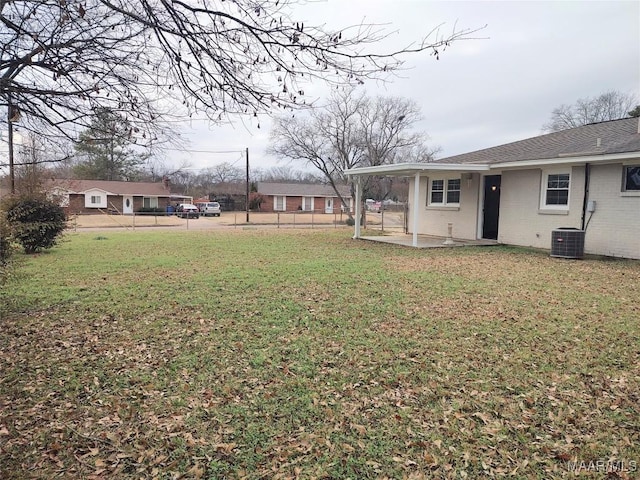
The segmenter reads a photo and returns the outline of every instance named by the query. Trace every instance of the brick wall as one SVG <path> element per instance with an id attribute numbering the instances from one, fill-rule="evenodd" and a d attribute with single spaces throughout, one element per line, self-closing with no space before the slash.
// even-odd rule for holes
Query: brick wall
<path id="1" fill-rule="evenodd" d="M 572 167 L 571 172 L 571 190 L 568 211 L 555 215 L 539 209 L 541 189 L 540 185 L 542 172 L 538 170 L 504 172 L 502 178 L 502 190 L 499 231 L 499 241 L 505 243 L 551 249 L 551 231 L 560 227 L 581 228 L 584 193 L 584 167 Z M 589 200 L 596 200 L 596 209 L 588 225 L 585 236 L 585 253 L 640 259 L 640 223 L 636 221 L 640 207 L 640 196 L 626 195 L 621 192 L 623 169 L 622 164 L 592 166 L 589 187 Z"/>
<path id="2" fill-rule="evenodd" d="M 585 253 L 640 259 L 640 223 L 638 219 L 640 211 L 640 195 L 622 193 L 623 164 L 619 164 L 591 166 L 589 199 L 596 201 L 596 209 L 588 225 L 585 236 Z"/>
<path id="3" fill-rule="evenodd" d="M 84 194 L 71 194 L 69 200 L 69 205 L 65 209 L 68 215 L 79 214 L 101 214 L 105 211 L 110 211 L 115 209 L 122 214 L 123 209 L 123 197 L 109 195 L 107 198 L 107 207 L 102 209 L 85 207 L 85 198 Z M 133 211 L 137 212 L 143 207 L 144 197 L 142 196 L 133 196 Z M 165 211 L 170 201 L 169 197 L 160 197 L 158 200 L 158 207 Z"/>
<path id="4" fill-rule="evenodd" d="M 561 227 L 580 228 L 581 224 L 583 198 L 584 194 L 584 167 L 566 167 L 566 171 L 570 173 L 570 192 L 568 210 L 544 210 L 540 208 L 541 186 L 543 170 L 536 169 L 502 172 L 498 241 L 502 243 L 551 249 L 551 231 Z"/>
<path id="5" fill-rule="evenodd" d="M 452 233 L 454 238 L 465 239 L 476 239 L 477 235 L 478 210 L 477 206 L 479 187 L 481 179 L 480 174 L 474 173 L 471 179 L 461 179 L 460 206 L 443 207 L 433 206 L 427 206 L 427 195 L 429 178 L 421 176 L 419 190 L 419 203 L 417 207 L 419 212 L 418 233 L 445 237 L 448 233 L 448 224 L 452 223 Z M 413 178 L 409 185 L 410 209 L 408 215 L 408 228 L 412 234 L 413 228 L 413 213 L 414 183 Z M 442 178 L 436 176 L 433 178 Z"/>
<path id="6" fill-rule="evenodd" d="M 286 203 L 285 207 L 287 212 L 302 212 L 302 206 L 303 200 L 301 196 L 286 196 Z M 325 197 L 314 197 L 313 209 L 315 213 L 325 213 Z M 266 200 L 261 206 L 260 211 L 265 212 L 274 212 L 274 196 L 265 196 Z M 338 198 L 334 198 L 333 204 L 334 206 L 333 213 L 340 213 L 340 202 Z"/>

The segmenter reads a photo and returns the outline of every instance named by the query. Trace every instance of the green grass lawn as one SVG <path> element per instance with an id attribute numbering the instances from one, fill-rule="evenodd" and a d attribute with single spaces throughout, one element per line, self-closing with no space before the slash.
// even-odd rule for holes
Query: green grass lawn
<path id="1" fill-rule="evenodd" d="M 541 252 L 502 247 L 418 250 L 351 240 L 349 230 L 324 231 L 116 232 L 69 235 L 59 248 L 24 260 L 21 277 L 5 290 L 0 329 L 0 478 L 333 478 L 570 478 L 569 462 L 577 462 L 588 478 L 603 478 L 605 468 L 622 470 L 618 478 L 637 478 L 640 459 L 640 262 L 594 260 L 572 261 L 553 259 Z"/>

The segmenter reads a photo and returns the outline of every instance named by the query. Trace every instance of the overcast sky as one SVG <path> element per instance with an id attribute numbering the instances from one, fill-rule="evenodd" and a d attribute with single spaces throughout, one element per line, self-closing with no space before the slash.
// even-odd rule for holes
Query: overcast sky
<path id="1" fill-rule="evenodd" d="M 475 35 L 479 39 L 457 42 L 438 59 L 427 55 L 411 55 L 406 58 L 406 70 L 390 84 L 365 84 L 366 93 L 408 97 L 415 100 L 421 108 L 424 119 L 416 128 L 429 134 L 430 144 L 441 146 L 440 158 L 506 143 L 538 135 L 555 107 L 611 90 L 640 95 L 640 1 L 501 1 L 459 1 L 437 2 L 425 0 L 322 0 L 303 5 L 293 17 L 306 23 L 338 28 L 361 22 L 384 24 L 392 36 L 377 48 L 384 50 L 393 49 L 419 39 L 439 24 L 444 33 L 454 27 L 471 29 L 487 26 Z M 237 120 L 233 127 L 207 126 L 206 122 L 193 122 L 192 127 L 184 130 L 190 140 L 190 153 L 171 151 L 167 157 L 167 163 L 189 162 L 193 168 L 206 168 L 226 161 L 242 164 L 241 153 L 216 154 L 205 151 L 240 151 L 249 148 L 251 167 L 267 168 L 276 165 L 287 165 L 265 154 L 269 136 L 270 120 L 262 116 L 259 129 L 251 118 L 247 124 Z"/>

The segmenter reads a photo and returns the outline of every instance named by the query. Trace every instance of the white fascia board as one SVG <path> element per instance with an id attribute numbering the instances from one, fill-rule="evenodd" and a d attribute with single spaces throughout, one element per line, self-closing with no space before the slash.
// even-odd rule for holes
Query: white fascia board
<path id="1" fill-rule="evenodd" d="M 491 165 L 491 170 L 543 167 L 562 165 L 580 164 L 589 163 L 608 163 L 619 162 L 627 160 L 640 158 L 640 152 L 627 152 L 622 153 L 603 155 L 594 155 L 558 157 L 546 159 L 529 160 L 512 162 L 496 163 Z"/>
<path id="2" fill-rule="evenodd" d="M 398 175 L 414 175 L 418 173 L 425 173 L 430 171 L 477 172 L 497 171 L 505 169 L 522 169 L 526 168 L 584 164 L 585 163 L 604 163 L 623 162 L 640 158 L 640 152 L 627 152 L 614 154 L 556 157 L 544 159 L 528 160 L 509 162 L 499 162 L 491 164 L 457 164 L 419 163 L 404 163 L 366 167 L 357 167 L 344 171 L 348 176 L 393 174 Z"/>
<path id="3" fill-rule="evenodd" d="M 367 175 L 391 174 L 406 175 L 413 175 L 420 172 L 439 171 L 479 172 L 490 171 L 489 165 L 481 164 L 449 164 L 427 163 L 398 163 L 400 164 L 385 165 L 366 167 L 358 167 L 346 170 L 345 173 L 350 176 Z"/>
<path id="4" fill-rule="evenodd" d="M 114 193 L 98 188 L 93 188 L 93 187 L 76 193 L 81 194 L 86 194 L 92 192 L 100 192 L 105 193 L 108 195 L 114 195 L 112 196 L 119 195 L 119 194 Z"/>

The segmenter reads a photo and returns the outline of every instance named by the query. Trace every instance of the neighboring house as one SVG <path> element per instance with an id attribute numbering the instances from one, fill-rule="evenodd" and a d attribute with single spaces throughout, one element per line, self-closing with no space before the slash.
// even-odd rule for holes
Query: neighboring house
<path id="1" fill-rule="evenodd" d="M 412 176 L 409 198 L 409 230 L 413 235 L 413 245 L 417 246 L 417 234 L 446 236 L 449 223 L 453 225 L 453 237 L 463 239 L 494 239 L 501 243 L 551 249 L 552 230 L 565 227 L 585 230 L 585 253 L 640 259 L 640 118 L 628 118 L 598 123 L 544 135 L 495 147 L 441 159 L 434 163 L 418 164 L 399 164 L 376 167 L 355 168 L 346 172 L 356 181 L 356 209 L 359 210 L 361 199 L 360 178 L 371 175 Z M 356 237 L 360 237 L 360 226 L 356 223 Z"/>
<path id="2" fill-rule="evenodd" d="M 69 214 L 86 214 L 106 212 L 129 214 L 143 210 L 157 209 L 166 210 L 168 205 L 178 202 L 185 197 L 181 196 L 171 195 L 168 182 L 155 183 L 88 180 L 57 179 L 48 181 L 46 188 L 55 196 L 61 199 L 61 204 Z"/>
<path id="3" fill-rule="evenodd" d="M 320 213 L 332 213 L 352 211 L 353 203 L 349 186 L 339 186 L 338 190 L 345 204 L 341 204 L 340 199 L 332 187 L 328 185 L 296 183 L 280 183 L 258 182 L 257 187 L 257 193 L 262 195 L 266 201 L 261 206 L 261 211 L 270 212 L 304 211 Z"/>

